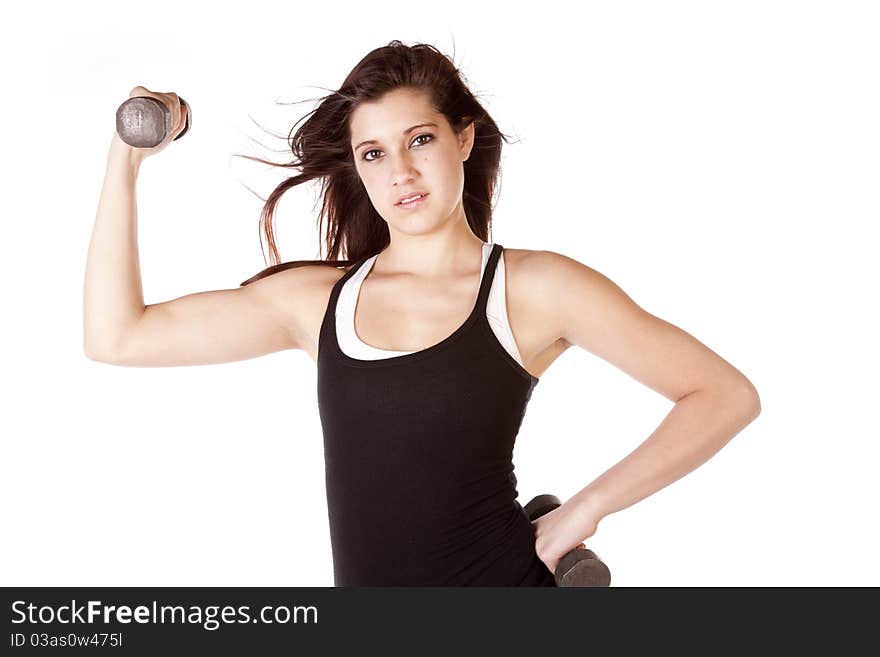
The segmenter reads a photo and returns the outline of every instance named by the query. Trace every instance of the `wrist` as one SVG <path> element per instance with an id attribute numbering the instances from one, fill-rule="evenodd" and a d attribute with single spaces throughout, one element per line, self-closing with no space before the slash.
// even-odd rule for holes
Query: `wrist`
<path id="1" fill-rule="evenodd" d="M 114 131 L 108 156 L 108 161 L 116 165 L 122 166 L 129 170 L 133 175 L 137 175 L 142 160 L 138 150 L 126 143 Z"/>
<path id="2" fill-rule="evenodd" d="M 590 485 L 589 485 L 574 495 L 571 501 L 573 506 L 577 508 L 579 514 L 583 515 L 587 519 L 596 524 L 606 516 L 606 512 L 603 505 L 600 492 Z"/>

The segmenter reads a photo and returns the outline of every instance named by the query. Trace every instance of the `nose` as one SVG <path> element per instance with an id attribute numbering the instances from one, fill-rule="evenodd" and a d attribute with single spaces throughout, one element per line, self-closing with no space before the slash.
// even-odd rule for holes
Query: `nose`
<path id="1" fill-rule="evenodd" d="M 411 182 L 417 175 L 417 171 L 408 155 L 404 155 L 393 159 L 391 175 L 392 183 L 395 187 L 405 186 Z"/>

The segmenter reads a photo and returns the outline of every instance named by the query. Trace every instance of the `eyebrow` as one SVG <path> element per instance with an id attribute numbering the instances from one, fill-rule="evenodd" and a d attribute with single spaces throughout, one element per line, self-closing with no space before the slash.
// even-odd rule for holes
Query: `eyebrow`
<path id="1" fill-rule="evenodd" d="M 412 126 L 406 130 L 401 134 L 404 136 L 413 131 L 419 128 L 424 127 L 438 127 L 436 123 L 422 123 Z M 366 140 L 359 143 L 354 149 L 355 152 L 362 146 L 370 144 L 374 144 L 378 143 L 377 140 Z"/>

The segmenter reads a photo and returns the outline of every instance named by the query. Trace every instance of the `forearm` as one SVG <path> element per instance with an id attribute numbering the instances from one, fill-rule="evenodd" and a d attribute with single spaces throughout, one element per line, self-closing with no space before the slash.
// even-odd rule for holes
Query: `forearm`
<path id="1" fill-rule="evenodd" d="M 132 148 L 123 142 L 114 134 L 108 155 L 104 180 L 88 252 L 85 275 L 84 294 L 83 340 L 85 352 L 93 357 L 105 357 L 114 353 L 127 329 L 142 316 L 144 310 L 143 295 L 138 255 L 136 185 L 140 162 Z"/>
<path id="2" fill-rule="evenodd" d="M 708 460 L 755 418 L 761 409 L 756 396 L 730 388 L 697 390 L 679 400 L 657 428 L 639 447 L 576 494 L 570 501 L 574 507 L 583 508 L 592 519 L 597 520 L 626 508 L 647 497 L 687 474 Z"/>

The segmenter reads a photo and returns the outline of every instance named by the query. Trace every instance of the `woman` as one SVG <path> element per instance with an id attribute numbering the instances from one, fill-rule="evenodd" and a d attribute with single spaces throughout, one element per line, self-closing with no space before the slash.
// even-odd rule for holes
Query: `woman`
<path id="1" fill-rule="evenodd" d="M 131 95 L 152 95 L 170 104 L 175 130 L 155 149 L 132 149 L 114 136 L 87 264 L 85 295 L 85 349 L 89 358 L 127 366 L 195 365 L 241 360 L 285 349 L 304 349 L 317 364 L 319 409 L 324 435 L 327 494 L 336 585 L 471 585 L 554 586 L 553 572 L 561 557 L 595 533 L 599 520 L 648 496 L 703 463 L 759 413 L 758 393 L 741 373 L 684 331 L 644 311 L 604 275 L 564 255 L 543 250 L 505 249 L 489 239 L 493 193 L 499 168 L 502 136 L 449 59 L 430 46 L 393 42 L 368 54 L 295 133 L 292 146 L 301 173 L 282 182 L 269 198 L 260 219 L 275 263 L 233 290 L 208 291 L 144 307 L 137 264 L 134 183 L 142 159 L 165 148 L 185 126 L 185 112 L 175 94 L 153 94 L 138 86 Z M 542 373 L 572 344 L 589 350 L 678 403 L 646 443 L 562 505 L 530 523 L 518 502 L 511 455 L 528 400 Z M 317 178 L 322 184 L 328 260 L 279 263 L 271 229 L 274 207 L 286 189 Z"/>

